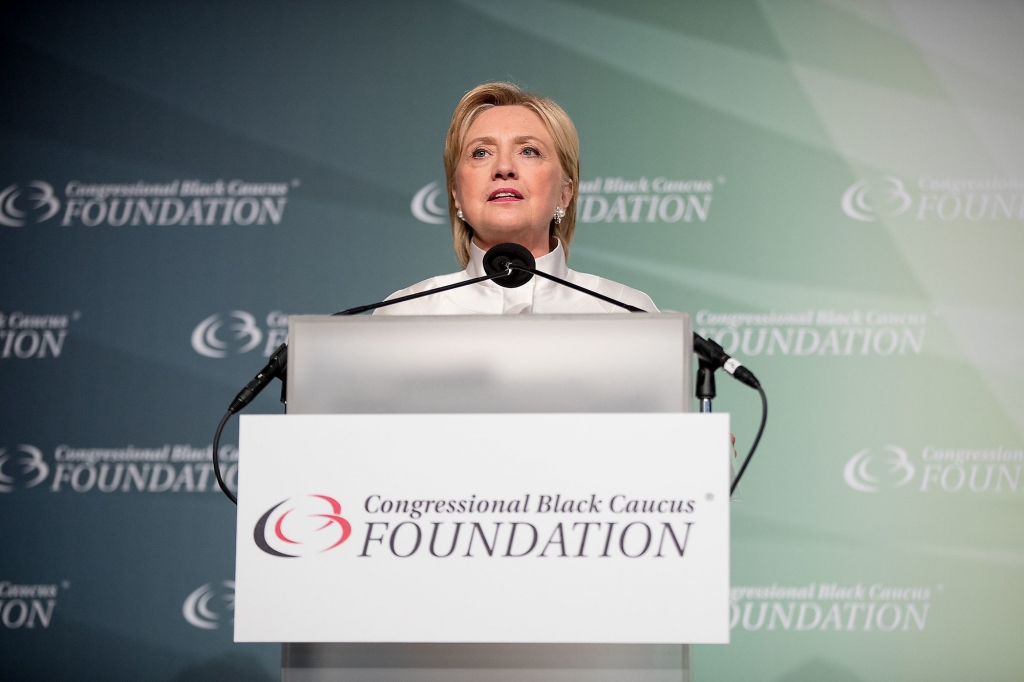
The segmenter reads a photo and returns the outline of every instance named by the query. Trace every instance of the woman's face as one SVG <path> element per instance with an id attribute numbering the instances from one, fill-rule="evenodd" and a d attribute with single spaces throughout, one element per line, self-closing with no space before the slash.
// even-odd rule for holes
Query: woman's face
<path id="1" fill-rule="evenodd" d="M 473 228 L 474 242 L 484 251 L 499 243 L 514 242 L 523 245 L 538 257 L 550 252 L 549 228 L 556 206 L 566 207 L 572 195 L 571 183 L 564 178 L 551 135 L 538 115 L 524 106 L 499 106 L 487 110 L 478 115 L 466 133 L 462 155 L 456 168 L 453 195 L 457 207 L 463 211 L 465 221 Z"/>

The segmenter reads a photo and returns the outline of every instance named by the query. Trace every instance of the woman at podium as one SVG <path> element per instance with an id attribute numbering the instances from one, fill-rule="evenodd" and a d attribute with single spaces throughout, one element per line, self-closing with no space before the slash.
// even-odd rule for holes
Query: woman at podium
<path id="1" fill-rule="evenodd" d="M 566 261 L 575 226 L 579 179 L 579 141 L 576 128 L 564 110 L 553 100 L 523 91 L 512 83 L 485 83 L 468 92 L 457 105 L 447 134 L 444 155 L 449 210 L 456 254 L 464 271 L 434 277 L 392 294 L 388 300 L 484 276 L 483 253 L 497 244 L 512 242 L 527 248 L 536 260 L 536 269 L 649 312 L 658 311 L 649 297 L 644 293 L 600 277 L 568 269 Z M 522 286 L 508 289 L 492 282 L 479 283 L 376 309 L 375 315 L 525 314 L 623 312 L 622 308 L 548 280 L 535 277 Z"/>

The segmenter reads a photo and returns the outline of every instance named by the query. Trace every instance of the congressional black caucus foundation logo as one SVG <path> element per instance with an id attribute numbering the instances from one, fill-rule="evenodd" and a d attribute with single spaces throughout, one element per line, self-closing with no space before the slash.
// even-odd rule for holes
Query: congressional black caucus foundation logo
<path id="1" fill-rule="evenodd" d="M 200 629 L 211 630 L 218 629 L 224 624 L 230 621 L 234 611 L 235 591 L 235 582 L 231 580 L 223 580 L 218 582 L 204 584 L 191 592 L 185 599 L 182 606 L 182 614 L 185 620 L 192 626 Z"/>
<path id="2" fill-rule="evenodd" d="M 403 560 L 414 556 L 439 560 L 451 557 L 509 559 L 559 557 L 582 559 L 595 558 L 646 559 L 684 558 L 692 536 L 698 501 L 693 499 L 641 499 L 622 494 L 608 496 L 596 495 L 528 494 L 512 499 L 486 498 L 475 494 L 456 499 L 390 499 L 375 493 L 364 498 L 357 530 L 341 515 L 341 505 L 336 499 L 320 494 L 286 499 L 265 510 L 253 527 L 255 546 L 268 555 L 286 558 L 321 554 L 339 547 L 355 533 L 359 538 L 354 550 L 359 559 Z M 710 493 L 701 504 L 712 504 Z"/>
<path id="3" fill-rule="evenodd" d="M 190 493 L 219 492 L 212 466 L 212 445 L 201 447 L 185 444 L 168 444 L 152 447 L 123 446 L 119 447 L 77 447 L 65 444 L 58 445 L 49 455 L 33 444 L 0 445 L 0 494 L 27 495 L 66 493 L 89 494 L 148 493 Z M 238 450 L 234 444 L 220 445 L 220 458 L 223 463 L 223 476 L 229 489 L 236 490 Z"/>
<path id="4" fill-rule="evenodd" d="M 68 314 L 62 313 L 54 314 L 50 313 L 26 312 L 16 310 L 11 312 L 0 311 L 0 359 L 24 360 L 52 358 L 59 358 L 64 350 L 66 340 L 73 322 L 79 321 L 81 314 L 78 310 Z"/>
<path id="5" fill-rule="evenodd" d="M 325 495 L 313 494 L 297 498 L 284 500 L 274 505 L 261 516 L 254 528 L 254 541 L 260 550 L 274 557 L 292 558 L 330 551 L 342 545 L 352 535 L 352 526 L 342 515 L 342 505 L 335 499 Z"/>
<path id="6" fill-rule="evenodd" d="M 40 180 L 11 184 L 0 191 L 0 225 L 16 228 L 53 221 L 60 226 L 110 227 L 133 226 L 241 226 L 282 224 L 290 193 L 301 184 L 299 180 L 265 182 L 236 178 L 225 180 L 176 179 L 164 182 L 139 181 L 131 182 L 89 182 L 74 180 L 64 183 L 59 192 L 52 183 Z"/>
<path id="7" fill-rule="evenodd" d="M 243 310 L 234 310 L 227 313 L 215 313 L 201 320 L 192 331 L 190 341 L 192 349 L 198 354 L 209 358 L 222 359 L 232 355 L 244 354 L 261 347 L 264 355 L 269 357 L 276 348 L 287 340 L 288 326 L 288 316 L 280 311 L 272 311 L 264 317 L 262 326 L 253 314 Z"/>
<path id="8" fill-rule="evenodd" d="M 190 343 L 196 352 L 207 357 L 222 358 L 227 356 L 229 347 L 233 345 L 235 353 L 245 353 L 257 347 L 263 338 L 262 330 L 257 326 L 255 318 L 248 312 L 236 310 L 231 312 L 227 318 L 218 313 L 211 315 L 198 324 L 193 331 Z M 224 327 L 228 331 L 230 339 L 223 339 L 218 335 Z"/>
<path id="9" fill-rule="evenodd" d="M 41 450 L 33 445 L 22 444 L 11 448 L 0 447 L 0 493 L 14 491 L 16 487 L 28 489 L 43 483 L 49 475 L 50 468 L 44 458 Z"/>
<path id="10" fill-rule="evenodd" d="M 720 344 L 729 355 L 743 357 L 772 356 L 806 357 L 869 356 L 919 356 L 924 348 L 929 315 L 924 311 L 904 310 L 810 308 L 804 310 L 757 312 L 733 312 L 701 310 L 694 316 L 695 332 Z"/>
<path id="11" fill-rule="evenodd" d="M 60 591 L 70 589 L 70 583 L 65 580 L 59 584 L 35 583 L 22 583 L 0 579 L 0 626 L 5 629 L 13 630 L 26 629 L 47 629 L 51 624 L 57 604 Z"/>
<path id="12" fill-rule="evenodd" d="M 448 222 L 447 200 L 445 196 L 445 187 L 437 182 L 431 182 L 420 189 L 413 197 L 410 207 L 413 216 L 422 222 L 430 224 L 443 224 Z"/>
<path id="13" fill-rule="evenodd" d="M 907 192 L 903 181 L 893 176 L 884 176 L 876 181 L 860 180 L 849 187 L 844 193 L 841 200 L 841 207 L 845 214 L 854 219 L 864 222 L 873 222 L 878 220 L 879 213 L 894 216 L 902 215 L 911 205 L 913 199 Z"/>
<path id="14" fill-rule="evenodd" d="M 936 596 L 944 592 L 944 585 L 905 585 L 864 581 L 853 583 L 824 582 L 793 586 L 775 584 L 763 586 L 732 587 L 730 595 L 730 629 L 751 632 L 775 631 L 779 632 L 890 633 L 923 631 Z"/>
<path id="15" fill-rule="evenodd" d="M 844 469 L 844 480 L 852 489 L 864 492 L 880 492 L 883 478 L 891 487 L 903 487 L 914 477 L 915 469 L 904 449 L 894 445 L 885 445 L 881 454 L 870 449 L 861 450 L 848 461 Z"/>
<path id="16" fill-rule="evenodd" d="M 53 187 L 47 182 L 35 180 L 24 186 L 17 184 L 11 185 L 0 191 L 0 225 L 12 227 L 22 227 L 29 223 L 39 223 L 48 220 L 56 215 L 60 209 L 60 201 L 55 195 Z"/>
<path id="17" fill-rule="evenodd" d="M 938 494 L 951 493 L 975 494 L 988 493 L 1011 494 L 1024 492 L 1024 482 L 1020 479 L 1024 464 L 1024 449 L 999 446 L 986 448 L 954 447 L 927 445 L 921 448 L 916 456 L 901 446 L 888 444 L 881 447 L 864 448 L 846 460 L 842 473 L 845 484 L 857 492 L 875 494 L 899 490 Z"/>
<path id="18" fill-rule="evenodd" d="M 889 174 L 874 178 L 857 180 L 844 191 L 840 200 L 841 210 L 851 219 L 862 222 L 877 222 L 882 219 L 902 217 L 906 220 L 948 222 L 965 220 L 970 222 L 1024 220 L 1024 178 L 936 178 L 922 175 L 914 183 Z"/>

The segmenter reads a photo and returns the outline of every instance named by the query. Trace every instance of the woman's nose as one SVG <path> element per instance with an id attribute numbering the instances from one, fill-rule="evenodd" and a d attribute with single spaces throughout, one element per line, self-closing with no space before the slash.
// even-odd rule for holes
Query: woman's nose
<path id="1" fill-rule="evenodd" d="M 497 156 L 494 171 L 494 179 L 503 179 L 501 180 L 514 179 L 517 177 L 513 154 L 505 152 L 500 152 Z"/>

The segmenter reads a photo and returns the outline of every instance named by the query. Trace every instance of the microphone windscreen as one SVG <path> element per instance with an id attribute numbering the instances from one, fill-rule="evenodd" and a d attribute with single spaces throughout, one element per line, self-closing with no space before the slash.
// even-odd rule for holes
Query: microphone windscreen
<path id="1" fill-rule="evenodd" d="M 503 243 L 493 247 L 486 252 L 483 258 L 483 265 L 485 273 L 489 275 L 494 275 L 506 272 L 509 264 L 520 267 L 535 268 L 536 264 L 535 258 L 527 248 L 515 243 Z M 491 280 L 505 288 L 516 288 L 526 283 L 533 277 L 532 273 L 521 270 L 514 270 L 511 274 Z"/>

